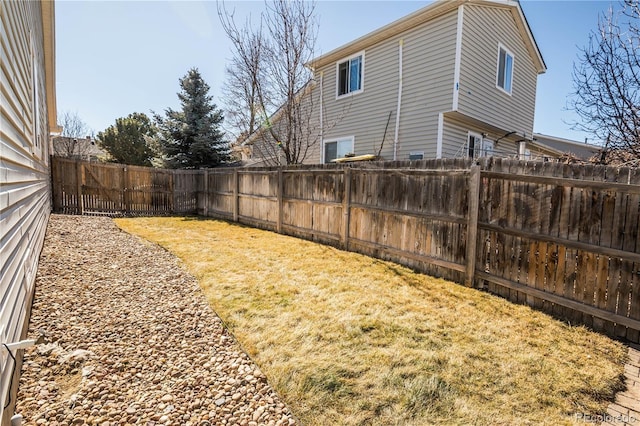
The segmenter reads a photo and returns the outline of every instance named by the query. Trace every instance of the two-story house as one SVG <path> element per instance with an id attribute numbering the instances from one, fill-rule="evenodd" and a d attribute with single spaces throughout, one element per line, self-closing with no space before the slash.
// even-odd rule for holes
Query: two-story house
<path id="1" fill-rule="evenodd" d="M 491 156 L 535 156 L 536 148 L 532 145 L 537 76 L 547 69 L 518 0 L 439 0 L 407 16 L 317 58 L 308 63 L 314 74 L 313 101 L 320 137 L 315 150 L 304 162 L 311 163 L 327 162 L 349 154 L 360 155 L 373 154 L 389 160 Z M 256 132 L 247 142 L 258 143 L 260 132 Z"/>

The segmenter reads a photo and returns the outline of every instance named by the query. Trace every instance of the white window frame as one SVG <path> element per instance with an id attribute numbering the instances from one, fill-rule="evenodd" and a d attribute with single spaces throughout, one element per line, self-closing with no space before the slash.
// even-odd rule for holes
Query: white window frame
<path id="1" fill-rule="evenodd" d="M 330 143 L 335 143 L 337 144 L 341 142 L 350 142 L 350 150 L 346 153 L 354 153 L 355 136 L 347 136 L 345 137 L 340 137 L 336 138 L 326 139 L 322 141 L 322 148 L 321 152 L 322 156 L 322 163 L 324 164 L 328 163 L 326 157 L 326 145 Z M 341 158 L 340 156 L 335 158 Z"/>
<path id="2" fill-rule="evenodd" d="M 482 142 L 483 138 L 481 134 L 473 131 L 467 131 L 467 137 L 465 145 L 465 158 L 471 158 L 475 159 L 480 157 L 482 152 Z M 479 146 L 476 146 L 474 141 L 473 155 L 469 155 L 470 148 L 469 143 L 471 137 L 477 138 L 475 139 L 479 141 Z"/>
<path id="3" fill-rule="evenodd" d="M 505 46 L 501 42 L 498 45 L 498 52 L 496 66 L 496 88 L 505 93 L 511 96 L 513 91 L 513 87 L 515 66 L 515 55 Z M 507 86 L 506 81 L 507 73 L 506 60 L 507 56 L 511 56 L 511 68 L 509 90 L 505 87 L 500 86 L 499 82 L 500 80 L 500 59 L 502 51 L 506 52 L 505 53 L 505 65 L 504 86 Z"/>
<path id="4" fill-rule="evenodd" d="M 336 99 L 348 97 L 355 95 L 364 91 L 365 63 L 365 51 L 361 51 L 348 57 L 342 59 L 336 62 Z M 340 94 L 340 65 L 346 62 L 350 62 L 360 56 L 360 89 L 352 91 L 348 91 L 344 94 Z"/>
<path id="5" fill-rule="evenodd" d="M 466 158 L 472 158 L 474 159 L 493 156 L 494 152 L 494 141 L 487 139 L 480 133 L 473 131 L 467 131 L 467 138 L 465 146 L 465 154 Z M 474 137 L 478 142 L 480 146 L 474 146 L 473 152 L 473 156 L 469 156 L 469 138 Z"/>

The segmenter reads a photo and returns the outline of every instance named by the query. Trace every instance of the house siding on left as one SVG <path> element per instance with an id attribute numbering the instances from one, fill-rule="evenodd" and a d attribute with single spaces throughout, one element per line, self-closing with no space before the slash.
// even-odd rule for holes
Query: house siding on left
<path id="1" fill-rule="evenodd" d="M 9 343 L 21 340 L 25 336 L 33 293 L 38 261 L 51 208 L 49 161 L 49 132 L 55 128 L 55 113 L 53 41 L 53 2 L 23 2 L 2 0 L 0 16 L 2 30 L 0 34 L 1 61 L 0 70 L 0 255 L 1 264 L 0 285 L 0 343 Z M 11 374 L 17 369 L 5 351 L 1 350 L 0 364 L 1 374 L 0 378 L 2 402 L 0 411 L 11 397 L 10 408 L 1 412 L 4 425 L 16 397 L 9 388 Z M 17 375 L 13 381 L 15 390 Z"/>

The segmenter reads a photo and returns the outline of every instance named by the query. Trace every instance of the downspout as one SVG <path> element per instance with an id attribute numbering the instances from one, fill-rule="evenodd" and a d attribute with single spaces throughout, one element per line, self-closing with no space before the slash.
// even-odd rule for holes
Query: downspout
<path id="1" fill-rule="evenodd" d="M 459 104 L 459 87 L 461 67 L 461 61 L 462 39 L 463 32 L 464 10 L 464 5 L 460 5 L 458 9 L 457 24 L 456 43 L 455 54 L 454 73 L 454 77 L 452 111 L 457 111 Z"/>
<path id="2" fill-rule="evenodd" d="M 320 76 L 319 101 L 320 105 L 319 118 L 320 124 L 319 122 L 320 129 L 319 127 L 320 147 L 320 159 L 321 163 L 324 163 L 324 152 L 323 129 L 323 78 L 324 72 L 320 70 Z"/>
<path id="3" fill-rule="evenodd" d="M 399 39 L 399 82 L 398 91 L 397 106 L 396 115 L 395 130 L 394 139 L 393 160 L 396 161 L 397 159 L 397 153 L 399 141 L 400 116 L 401 104 L 402 100 L 403 78 L 403 39 Z"/>

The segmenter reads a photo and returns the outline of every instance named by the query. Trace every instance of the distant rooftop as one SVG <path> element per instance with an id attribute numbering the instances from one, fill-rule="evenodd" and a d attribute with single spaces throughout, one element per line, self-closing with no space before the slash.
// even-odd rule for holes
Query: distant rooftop
<path id="1" fill-rule="evenodd" d="M 597 145 L 589 144 L 585 142 L 576 141 L 553 136 L 546 135 L 534 132 L 533 137 L 534 144 L 538 144 L 545 148 L 555 151 L 560 154 L 570 153 L 581 159 L 586 160 L 601 152 L 602 147 Z"/>

